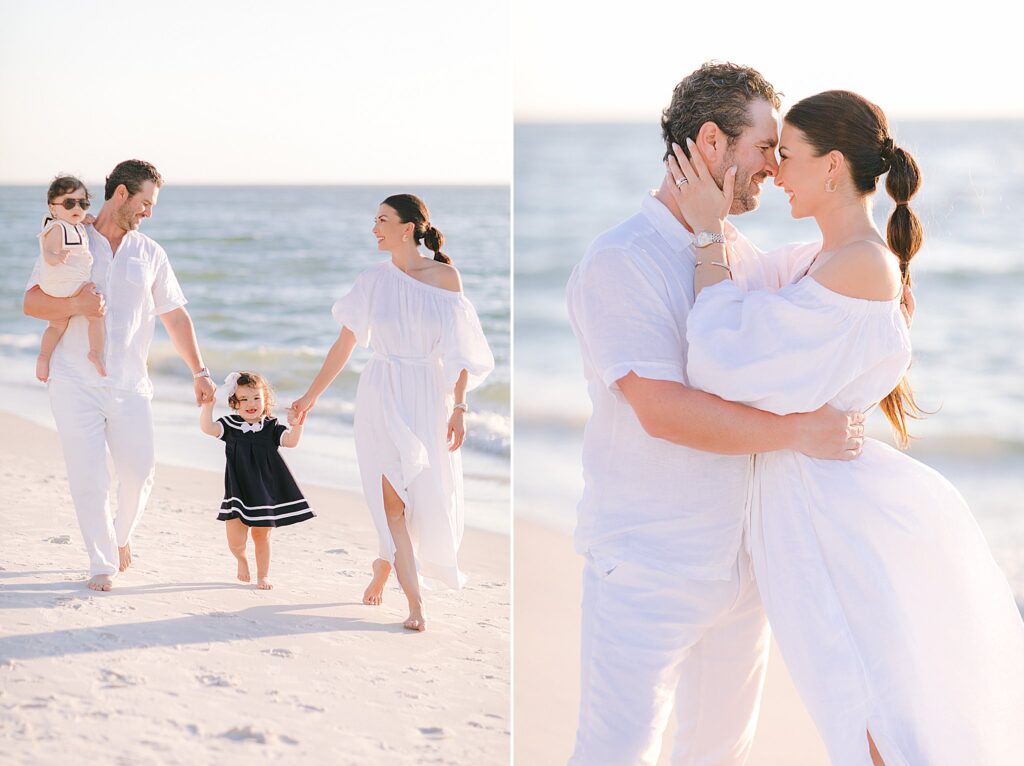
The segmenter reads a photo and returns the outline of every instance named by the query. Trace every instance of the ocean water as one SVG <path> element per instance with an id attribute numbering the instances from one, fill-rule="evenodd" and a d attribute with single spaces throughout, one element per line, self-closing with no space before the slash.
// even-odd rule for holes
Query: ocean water
<path id="1" fill-rule="evenodd" d="M 153 216 L 140 229 L 165 247 L 186 296 L 206 363 L 219 384 L 231 370 L 251 369 L 267 376 L 284 408 L 305 391 L 340 330 L 329 313 L 332 303 L 345 292 L 360 271 L 390 256 L 379 251 L 370 232 L 379 202 L 393 192 L 413 192 L 428 202 L 433 222 L 446 236 L 445 250 L 462 274 L 465 293 L 475 306 L 496 359 L 496 369 L 482 386 L 469 394 L 468 438 L 464 450 L 468 524 L 508 532 L 510 500 L 510 268 L 508 187 L 392 187 L 176 186 L 172 181 L 163 188 Z M 0 407 L 51 425 L 43 386 L 33 379 L 34 361 L 43 324 L 21 314 L 22 291 L 38 253 L 36 237 L 45 208 L 45 185 L 0 188 Z M 307 422 L 306 439 L 287 456 L 299 479 L 358 490 L 359 482 L 351 436 L 356 385 L 369 351 L 357 348 L 350 363 L 322 398 Z M 191 377 L 159 323 L 150 358 L 160 460 L 221 470 L 223 459 L 216 444 L 207 444 L 197 426 L 195 404 L 190 405 Z M 85 179 L 92 193 L 96 212 L 102 201 L 102 180 Z"/>
<path id="2" fill-rule="evenodd" d="M 946 474 L 963 493 L 1024 605 L 1024 287 L 1024 256 L 1018 223 L 1024 200 L 1024 122 L 906 122 L 892 125 L 897 142 L 912 152 L 923 170 L 923 186 L 913 205 L 924 224 L 926 243 L 912 264 L 917 304 L 913 333 L 915 356 L 910 376 L 921 405 L 937 413 L 910 427 L 916 438 L 909 453 Z M 660 185 L 663 174 L 660 128 L 653 124 L 517 124 L 515 135 L 515 491 L 517 515 L 571 530 L 582 487 L 580 452 L 582 429 L 590 410 L 578 350 L 567 319 L 563 289 L 573 266 L 598 234 L 635 213 L 647 191 Z M 767 182 L 763 188 L 761 208 L 733 221 L 751 240 L 764 247 L 818 238 L 813 220 L 793 221 L 785 195 Z M 875 217 L 882 231 L 893 204 L 882 187 L 875 199 Z M 870 424 L 873 436 L 888 438 L 886 421 L 876 414 Z"/>

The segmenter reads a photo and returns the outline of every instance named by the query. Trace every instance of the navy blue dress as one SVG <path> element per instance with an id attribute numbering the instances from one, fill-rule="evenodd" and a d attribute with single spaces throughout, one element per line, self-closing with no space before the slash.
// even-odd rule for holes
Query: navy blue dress
<path id="1" fill-rule="evenodd" d="M 314 515 L 279 452 L 281 437 L 288 428 L 271 417 L 266 417 L 260 423 L 249 424 L 237 414 L 218 418 L 222 428 L 221 438 L 226 444 L 225 494 L 217 520 L 226 521 L 235 517 L 249 527 L 280 527 L 311 519 Z"/>

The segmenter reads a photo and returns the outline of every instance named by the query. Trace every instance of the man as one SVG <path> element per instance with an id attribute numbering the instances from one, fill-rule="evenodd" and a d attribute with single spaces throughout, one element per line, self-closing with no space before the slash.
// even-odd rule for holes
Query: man
<path id="1" fill-rule="evenodd" d="M 703 247 L 721 239 L 722 233 L 692 232 L 674 202 L 666 180 L 635 216 L 597 238 L 574 271 L 566 288 L 570 319 L 581 348 L 593 413 L 585 432 L 583 452 L 585 491 L 578 509 L 576 548 L 587 559 L 583 584 L 581 706 L 573 766 L 656 764 L 672 705 L 676 708 L 677 732 L 673 764 L 743 764 L 752 745 L 770 638 L 743 539 L 751 453 L 791 448 L 819 458 L 853 459 L 862 447 L 863 415 L 824 408 L 814 413 L 780 416 L 745 407 L 687 387 L 685 327 L 692 301 L 695 266 Z M 720 183 L 735 165 L 734 215 L 757 208 L 761 182 L 775 173 L 779 96 L 757 71 L 731 64 L 704 64 L 678 85 L 662 120 L 667 153 L 690 136 Z M 784 272 L 809 253 L 792 247 L 766 258 L 731 226 L 726 231 L 734 277 L 745 288 L 781 287 Z"/>
<path id="2" fill-rule="evenodd" d="M 90 561 L 89 589 L 109 592 L 115 574 L 131 565 L 131 535 L 141 516 L 153 484 L 155 461 L 151 400 L 153 391 L 146 367 L 157 315 L 162 321 L 175 348 L 192 371 L 197 405 L 212 398 L 216 389 L 203 363 L 190 316 L 184 308 L 186 301 L 163 248 L 138 231 L 141 221 L 151 216 L 163 182 L 154 165 L 138 160 L 128 160 L 117 165 L 105 182 L 105 202 L 93 224 L 87 228 L 93 260 L 92 281 L 71 298 L 48 297 L 38 286 L 38 267 L 26 286 L 24 313 L 47 321 L 71 317 L 67 331 L 52 355 L 48 385 L 51 406 L 65 458 L 71 494 Z M 106 316 L 106 376 L 102 378 L 88 358 L 88 317 Z M 113 517 L 108 500 L 110 480 L 105 459 L 108 446 L 118 478 L 117 514 Z"/>

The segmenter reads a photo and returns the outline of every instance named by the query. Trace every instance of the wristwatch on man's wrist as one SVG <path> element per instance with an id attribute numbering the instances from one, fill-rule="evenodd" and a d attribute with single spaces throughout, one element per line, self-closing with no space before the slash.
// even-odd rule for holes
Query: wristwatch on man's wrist
<path id="1" fill-rule="evenodd" d="M 201 378 L 211 378 L 208 368 L 204 367 L 198 372 L 193 375 L 194 380 L 198 380 Z"/>
<path id="2" fill-rule="evenodd" d="M 722 233 L 705 230 L 700 232 L 695 236 L 694 243 L 697 248 L 703 248 L 713 244 L 726 244 L 726 236 Z"/>

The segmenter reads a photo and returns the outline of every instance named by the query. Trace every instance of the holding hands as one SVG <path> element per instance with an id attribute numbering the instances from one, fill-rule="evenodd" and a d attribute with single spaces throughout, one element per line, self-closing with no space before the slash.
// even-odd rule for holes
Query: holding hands
<path id="1" fill-rule="evenodd" d="M 194 392 L 197 406 L 213 405 L 215 398 L 216 387 L 208 373 L 194 379 Z"/>
<path id="2" fill-rule="evenodd" d="M 717 231 L 721 229 L 732 205 L 737 168 L 733 166 L 726 171 L 721 189 L 693 141 L 687 137 L 687 145 L 690 155 L 689 159 L 678 144 L 673 143 L 673 155 L 666 162 L 672 196 L 687 222 L 696 231 Z"/>
<path id="3" fill-rule="evenodd" d="M 307 415 L 317 402 L 317 399 L 308 392 L 301 397 L 293 402 L 291 406 L 286 410 L 288 414 L 288 422 L 290 426 L 303 425 Z"/>

